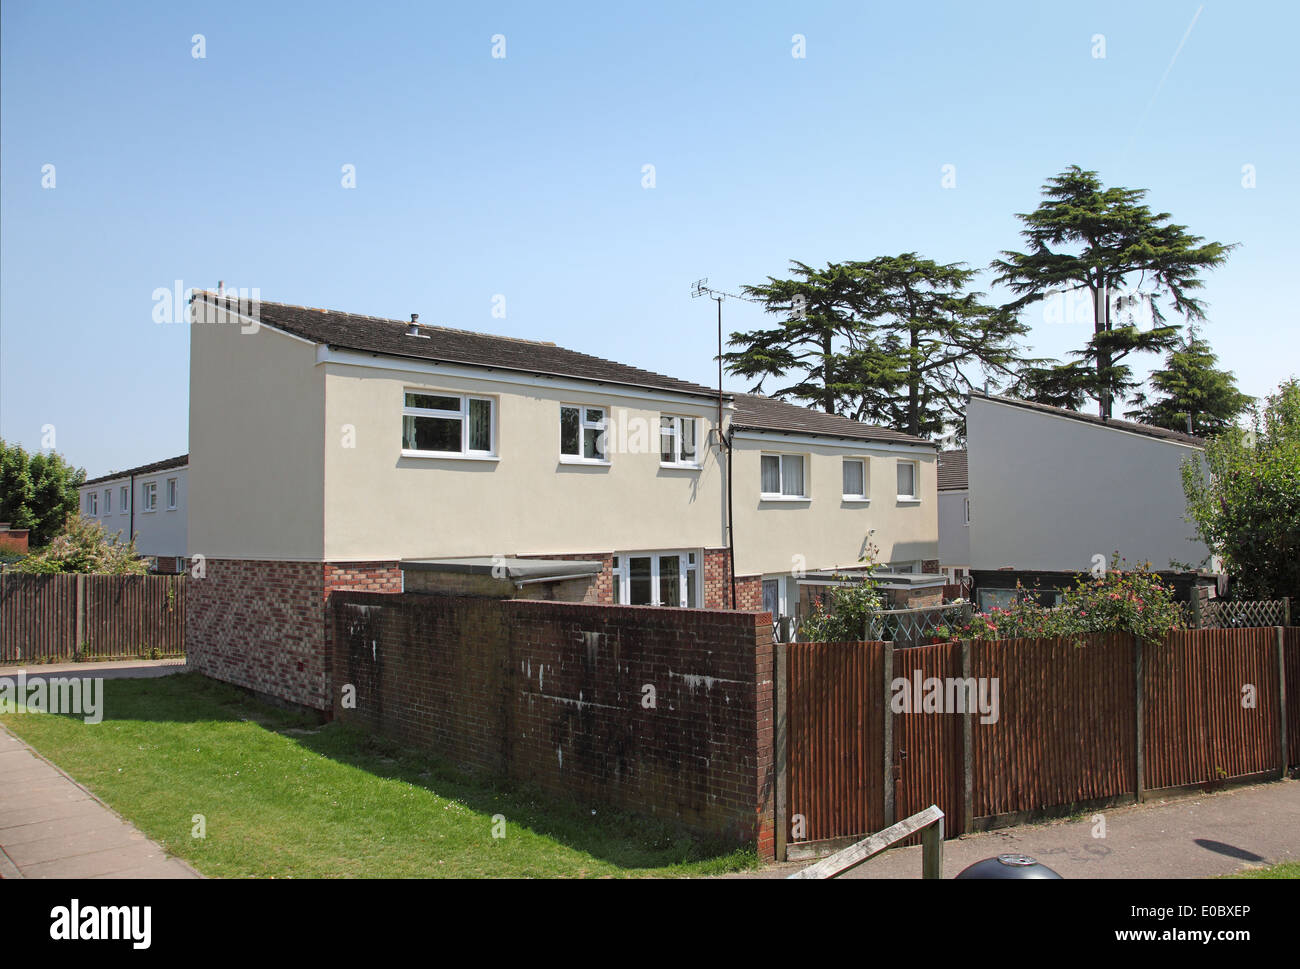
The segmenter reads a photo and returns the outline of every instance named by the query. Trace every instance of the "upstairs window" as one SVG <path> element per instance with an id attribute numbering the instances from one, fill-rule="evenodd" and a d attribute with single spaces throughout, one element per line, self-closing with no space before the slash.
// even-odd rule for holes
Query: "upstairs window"
<path id="1" fill-rule="evenodd" d="M 166 485 L 166 497 L 168 510 L 176 510 L 178 501 L 178 478 L 168 478 Z"/>
<path id="2" fill-rule="evenodd" d="M 842 468 L 843 488 L 842 495 L 845 499 L 862 501 L 866 499 L 866 474 L 865 459 L 859 458 L 844 458 Z"/>
<path id="3" fill-rule="evenodd" d="M 86 496 L 86 514 L 90 516 L 98 516 L 98 492 L 89 492 Z"/>
<path id="4" fill-rule="evenodd" d="M 916 462 L 900 460 L 897 464 L 897 498 L 905 500 L 917 500 L 917 467 Z"/>
<path id="5" fill-rule="evenodd" d="M 605 436 L 607 425 L 605 408 L 574 405 L 561 405 L 560 413 L 561 456 L 573 460 L 602 462 L 606 460 Z"/>
<path id="6" fill-rule="evenodd" d="M 489 398 L 407 390 L 403 409 L 402 453 L 412 455 L 494 455 L 493 399 Z"/>
<path id="7" fill-rule="evenodd" d="M 157 504 L 157 482 L 147 482 L 142 485 L 142 510 L 145 512 L 151 512 L 156 510 Z"/>
<path id="8" fill-rule="evenodd" d="M 661 450 L 661 462 L 666 465 L 698 467 L 697 444 L 698 422 L 696 418 L 671 416 L 661 416 L 660 424 Z"/>
<path id="9" fill-rule="evenodd" d="M 104 494 L 104 514 L 107 515 L 112 512 L 112 493 L 111 489 L 105 489 Z"/>
<path id="10" fill-rule="evenodd" d="M 787 454 L 763 454 L 761 458 L 761 496 L 766 497 L 778 497 L 801 498 L 806 497 L 804 467 L 804 456 Z"/>
<path id="11" fill-rule="evenodd" d="M 129 510 L 129 494 L 130 496 L 129 486 L 121 486 L 119 493 L 119 514 L 126 514 Z"/>

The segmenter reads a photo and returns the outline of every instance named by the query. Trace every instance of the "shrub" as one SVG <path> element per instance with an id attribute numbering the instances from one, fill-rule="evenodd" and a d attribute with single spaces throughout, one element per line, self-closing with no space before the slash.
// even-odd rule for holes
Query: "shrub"
<path id="1" fill-rule="evenodd" d="M 101 523 L 83 518 L 76 513 L 67 517 L 62 529 L 45 548 L 26 557 L 14 567 L 14 571 L 37 574 L 76 573 L 121 574 L 145 574 L 148 570 L 147 563 L 137 556 L 134 541 L 122 542 L 106 533 Z"/>

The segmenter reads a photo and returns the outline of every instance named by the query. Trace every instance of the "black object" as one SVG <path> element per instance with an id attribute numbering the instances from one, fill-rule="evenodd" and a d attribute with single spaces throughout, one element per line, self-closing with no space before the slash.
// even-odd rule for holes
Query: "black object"
<path id="1" fill-rule="evenodd" d="M 1062 879 L 1061 875 L 1052 869 L 1023 854 L 1002 854 L 995 857 L 984 859 L 966 868 L 955 877 L 958 879 Z"/>

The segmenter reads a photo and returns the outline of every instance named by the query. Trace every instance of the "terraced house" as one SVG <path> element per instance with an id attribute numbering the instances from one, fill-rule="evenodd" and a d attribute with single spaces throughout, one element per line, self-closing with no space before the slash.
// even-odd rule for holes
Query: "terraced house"
<path id="1" fill-rule="evenodd" d="M 323 614 L 328 592 L 342 588 L 390 591 L 421 589 L 652 606 L 731 608 L 779 613 L 792 609 L 800 573 L 856 567 L 869 539 L 899 571 L 934 570 L 937 557 L 935 448 L 921 439 L 761 397 L 733 394 L 535 341 L 269 302 L 241 305 L 231 296 L 203 291 L 192 300 L 189 502 L 189 553 L 202 558 L 204 577 L 189 584 L 188 647 L 191 662 L 206 673 L 324 706 Z"/>

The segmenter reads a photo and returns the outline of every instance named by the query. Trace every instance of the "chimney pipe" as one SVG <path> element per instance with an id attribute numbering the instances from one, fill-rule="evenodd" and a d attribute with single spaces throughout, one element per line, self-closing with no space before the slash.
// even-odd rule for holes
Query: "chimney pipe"
<path id="1" fill-rule="evenodd" d="M 418 323 L 419 315 L 415 313 L 411 313 L 411 321 L 406 331 L 406 335 L 413 336 L 420 336 Z"/>

